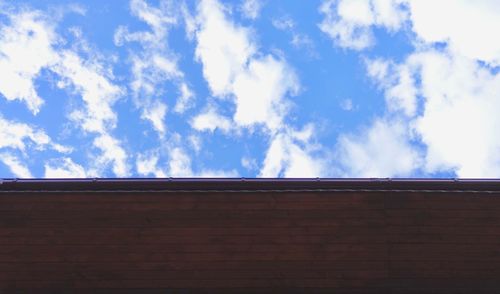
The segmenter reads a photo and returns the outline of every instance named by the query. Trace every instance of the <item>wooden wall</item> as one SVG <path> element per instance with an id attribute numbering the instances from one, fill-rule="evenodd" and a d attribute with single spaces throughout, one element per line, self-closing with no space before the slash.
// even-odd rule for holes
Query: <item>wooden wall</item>
<path id="1" fill-rule="evenodd" d="M 367 192 L 181 193 L 18 193 L 0 193 L 0 293 L 280 293 L 500 293 L 500 196 L 479 193 Z"/>

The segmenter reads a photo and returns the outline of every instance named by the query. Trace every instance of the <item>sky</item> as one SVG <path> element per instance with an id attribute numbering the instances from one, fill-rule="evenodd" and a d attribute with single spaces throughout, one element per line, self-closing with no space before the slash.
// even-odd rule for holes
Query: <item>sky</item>
<path id="1" fill-rule="evenodd" d="M 500 5 L 498 0 L 310 0 L 132 0 L 128 1 L 84 0 L 11 1 L 0 0 L 0 178 L 173 177 L 252 177 L 475 178 L 500 178 Z"/>

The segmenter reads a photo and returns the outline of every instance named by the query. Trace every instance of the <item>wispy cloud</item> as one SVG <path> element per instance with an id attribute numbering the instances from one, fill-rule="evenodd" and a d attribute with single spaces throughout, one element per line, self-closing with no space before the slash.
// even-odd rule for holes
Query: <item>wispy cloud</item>
<path id="1" fill-rule="evenodd" d="M 23 178 L 32 178 L 33 176 L 27 166 L 25 165 L 24 160 L 21 160 L 16 156 L 11 153 L 7 152 L 3 152 L 1 153 L 0 154 L 0 161 L 4 163 L 16 177 Z"/>
<path id="2" fill-rule="evenodd" d="M 390 30 L 399 29 L 402 22 L 409 21 L 415 49 L 402 62 L 378 58 L 366 61 L 368 75 L 383 91 L 386 101 L 386 114 L 378 118 L 364 131 L 356 135 L 346 133 L 340 137 L 338 148 L 340 161 L 349 174 L 355 176 L 405 176 L 420 172 L 431 174 L 439 172 L 452 172 L 461 177 L 498 177 L 500 173 L 500 140 L 496 133 L 500 122 L 494 110 L 500 106 L 500 74 L 491 69 L 500 62 L 500 47 L 494 35 L 499 24 L 500 12 L 492 6 L 494 2 L 484 1 L 469 3 L 458 1 L 441 1 L 437 6 L 423 1 L 348 1 L 325 1 L 321 9 L 326 17 L 320 28 L 332 37 L 337 45 L 359 50 L 373 44 L 371 31 L 374 26 L 385 27 Z M 366 12 L 355 15 L 349 12 L 351 8 Z M 380 8 L 386 8 L 382 18 Z M 442 21 L 444 12 L 448 21 Z M 398 11 L 391 8 L 403 9 Z"/>
<path id="3" fill-rule="evenodd" d="M 288 176 L 311 175 L 320 173 L 317 162 L 310 153 L 313 148 L 305 141 L 298 145 L 297 140 L 297 133 L 283 121 L 289 112 L 291 102 L 286 98 L 299 92 L 300 84 L 294 70 L 283 58 L 261 52 L 251 29 L 240 25 L 230 19 L 226 12 L 227 8 L 217 1 L 213 0 L 204 0 L 198 5 L 197 26 L 194 32 L 196 43 L 196 58 L 203 64 L 203 74 L 213 95 L 224 101 L 228 99 L 234 103 L 235 109 L 232 118 L 234 124 L 230 125 L 228 121 L 220 116 L 210 112 L 203 113 L 196 118 L 192 127 L 200 129 L 213 131 L 217 126 L 226 131 L 230 126 L 235 129 L 240 129 L 261 127 L 270 137 L 270 145 L 260 173 L 264 177 L 283 175 Z"/>
<path id="4" fill-rule="evenodd" d="M 238 176 L 238 172 L 235 170 L 231 170 L 209 169 L 203 168 L 197 171 L 193 170 L 193 164 L 191 158 L 184 148 L 174 144 L 166 147 L 165 151 L 168 153 L 168 158 L 162 165 L 160 162 L 160 150 L 154 150 L 145 154 L 138 156 L 136 163 L 138 172 L 142 175 L 146 176 L 153 175 L 157 177 L 234 177 Z"/>
<path id="5" fill-rule="evenodd" d="M 367 73 L 385 92 L 386 103 L 390 111 L 396 111 L 400 110 L 408 116 L 414 116 L 417 110 L 417 96 L 416 81 L 413 73 L 418 65 L 416 64 L 397 65 L 390 61 L 381 59 L 380 58 L 373 60 L 366 60 Z"/>
<path id="6" fill-rule="evenodd" d="M 165 177 L 167 176 L 164 171 L 160 168 L 158 166 L 159 157 L 158 152 L 149 152 L 149 154 L 138 154 L 136 161 L 136 169 L 139 174 L 144 176 L 148 176 L 153 175 L 156 177 Z"/>
<path id="7" fill-rule="evenodd" d="M 111 73 L 100 60 L 98 55 L 85 41 L 78 30 L 73 30 L 77 42 L 69 48 L 64 48 L 64 39 L 55 32 L 56 20 L 48 17 L 42 17 L 40 12 L 34 10 L 24 9 L 20 11 L 10 10 L 8 16 L 10 24 L 2 27 L 3 32 L 0 42 L 0 69 L 2 77 L 0 84 L 0 91 L 8 100 L 19 99 L 25 101 L 28 107 L 34 114 L 38 113 L 43 102 L 42 98 L 38 94 L 34 85 L 34 81 L 42 70 L 48 70 L 57 75 L 57 86 L 72 93 L 77 93 L 82 99 L 84 107 L 72 111 L 68 116 L 86 132 L 95 133 L 99 136 L 110 137 L 110 131 L 116 127 L 117 116 L 112 106 L 123 93 L 122 89 L 111 81 L 113 77 Z M 22 138 L 29 137 L 39 145 L 43 143 L 49 145 L 49 138 L 41 131 L 34 131 L 26 125 L 15 124 L 19 135 L 12 135 L 12 131 L 3 131 L 8 140 L 3 141 L 23 147 Z M 100 161 L 107 162 L 106 155 L 110 153 L 106 145 L 94 145 L 103 152 Z M 69 153 L 70 149 L 60 145 L 52 144 L 55 150 Z M 119 170 L 118 166 L 125 165 L 124 161 L 118 163 L 114 161 L 115 165 L 114 169 Z M 82 55 L 88 56 L 85 60 Z"/>
<path id="8" fill-rule="evenodd" d="M 298 32 L 296 22 L 288 15 L 283 16 L 279 17 L 272 20 L 272 25 L 277 29 L 286 32 L 290 34 L 291 38 L 290 42 L 292 46 L 298 49 L 304 49 L 310 57 L 316 57 L 319 55 L 316 51 L 315 44 L 309 35 L 302 33 Z"/>
<path id="9" fill-rule="evenodd" d="M 113 107 L 115 103 L 123 94 L 123 90 L 111 81 L 108 72 L 104 69 L 102 64 L 97 60 L 84 60 L 75 52 L 69 51 L 65 51 L 60 53 L 60 61 L 53 69 L 65 82 L 63 87 L 78 92 L 84 103 L 84 108 L 78 108 L 73 110 L 69 115 L 70 119 L 75 122 L 86 132 L 96 134 L 93 144 L 100 152 L 95 163 L 102 164 L 96 169 L 101 172 L 110 164 L 115 175 L 122 176 L 128 175 L 127 156 L 120 156 L 120 154 L 124 154 L 123 147 L 119 146 L 119 140 L 112 137 L 112 132 L 117 123 L 117 115 Z M 111 144 L 102 143 L 105 141 Z"/>
<path id="10" fill-rule="evenodd" d="M 324 163 L 316 153 L 321 150 L 319 145 L 312 143 L 314 129 L 313 125 L 308 125 L 302 130 L 287 129 L 287 130 L 278 134 L 271 139 L 271 143 L 266 153 L 264 162 L 259 174 L 260 177 L 287 177 L 291 178 L 304 177 L 318 177 L 326 174 Z"/>
<path id="11" fill-rule="evenodd" d="M 240 8 L 242 12 L 245 17 L 250 19 L 254 19 L 258 18 L 259 15 L 263 5 L 263 1 L 266 1 L 264 0 L 243 0 Z"/>
<path id="12" fill-rule="evenodd" d="M 234 122 L 241 127 L 251 127 L 257 124 L 261 124 L 268 128 L 271 132 L 275 132 L 283 126 L 283 119 L 288 110 L 288 102 L 285 97 L 288 93 L 293 95 L 299 88 L 299 82 L 292 68 L 282 59 L 269 54 L 257 54 L 257 45 L 253 39 L 250 29 L 238 25 L 231 21 L 224 13 L 225 8 L 219 2 L 211 0 L 201 1 L 198 8 L 199 12 L 197 19 L 198 25 L 196 32 L 196 57 L 203 65 L 203 73 L 214 96 L 224 99 L 228 98 L 232 100 L 236 107 L 233 117 Z"/>
<path id="13" fill-rule="evenodd" d="M 164 136 L 166 131 L 165 118 L 167 111 L 167 96 L 175 96 L 166 92 L 164 84 L 170 81 L 177 85 L 180 94 L 174 110 L 178 113 L 182 113 L 191 106 L 194 95 L 192 91 L 184 80 L 184 74 L 178 67 L 177 61 L 179 57 L 169 48 L 168 36 L 169 30 L 178 24 L 181 8 L 175 1 L 161 0 L 158 7 L 151 6 L 145 0 L 130 0 L 130 9 L 132 14 L 148 25 L 151 30 L 131 32 L 124 26 L 119 27 L 115 32 L 114 41 L 117 46 L 124 46 L 131 42 L 137 42 L 142 46 L 140 50 L 129 50 L 132 77 L 130 87 L 134 95 L 134 101 L 137 106 L 142 109 L 142 118 L 150 121 L 160 136 Z"/>
<path id="14" fill-rule="evenodd" d="M 58 61 L 58 55 L 53 51 L 52 46 L 57 43 L 57 37 L 47 19 L 44 18 L 41 13 L 34 11 L 25 11 L 15 14 L 5 14 L 9 21 L 9 25 L 0 26 L 0 91 L 7 100 L 19 100 L 25 103 L 31 112 L 35 114 L 39 112 L 44 102 L 42 98 L 37 93 L 34 81 L 39 75 L 42 69 L 51 66 Z"/>
<path id="15" fill-rule="evenodd" d="M 24 123 L 9 120 L 5 119 L 0 113 L 0 149 L 7 148 L 19 150 L 23 152 L 31 148 L 40 150 L 42 149 L 49 148 L 62 153 L 67 153 L 71 152 L 71 148 L 66 146 L 61 145 L 52 141 L 52 139 L 42 130 Z"/>
<path id="16" fill-rule="evenodd" d="M 180 85 L 179 92 L 180 92 L 176 103 L 174 109 L 174 111 L 180 114 L 182 114 L 193 106 L 195 96 L 193 92 L 186 83 L 181 83 Z"/>
<path id="17" fill-rule="evenodd" d="M 338 176 L 349 177 L 382 177 L 409 176 L 421 166 L 421 156 L 417 150 L 413 147 L 411 133 L 408 126 L 404 121 L 376 119 L 371 126 L 363 130 L 358 134 L 342 135 L 339 140 L 335 150 L 336 161 L 340 164 L 338 172 Z"/>
<path id="18" fill-rule="evenodd" d="M 191 126 L 195 129 L 199 131 L 208 131 L 212 132 L 218 129 L 226 133 L 233 129 L 233 125 L 230 119 L 218 113 L 214 106 L 209 106 L 206 110 L 194 117 L 191 122 Z"/>
<path id="19" fill-rule="evenodd" d="M 372 26 L 384 27 L 391 31 L 397 30 L 401 27 L 407 16 L 407 11 L 404 7 L 405 0 L 327 0 L 322 3 L 319 10 L 324 16 L 323 21 L 319 24 L 319 28 L 331 38 L 337 46 L 358 50 L 364 49 L 373 45 L 375 41 L 373 35 Z"/>
<path id="20" fill-rule="evenodd" d="M 64 158 L 53 159 L 46 162 L 44 166 L 45 170 L 44 177 L 49 178 L 84 178 L 89 176 L 85 170 L 82 166 L 74 162 L 71 158 L 63 157 Z"/>
<path id="21" fill-rule="evenodd" d="M 102 134 L 94 139 L 93 144 L 95 147 L 101 150 L 101 154 L 96 157 L 94 162 L 91 166 L 93 165 L 93 169 L 92 173 L 102 174 L 104 168 L 111 164 L 114 174 L 120 177 L 126 177 L 129 173 L 129 167 L 127 161 L 128 158 L 126 150 L 121 146 L 122 142 L 107 134 Z"/>

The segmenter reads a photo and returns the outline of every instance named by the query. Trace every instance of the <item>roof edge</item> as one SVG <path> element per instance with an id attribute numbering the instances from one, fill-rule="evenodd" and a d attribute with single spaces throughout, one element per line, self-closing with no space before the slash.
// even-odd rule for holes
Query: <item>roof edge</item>
<path id="1" fill-rule="evenodd" d="M 24 179 L 6 178 L 0 180 L 0 191 L 100 191 L 123 190 L 153 191 L 170 190 L 212 190 L 216 191 L 233 190 L 310 190 L 333 189 L 382 190 L 464 190 L 489 191 L 500 191 L 500 179 L 466 179 L 448 178 L 444 179 L 408 178 L 84 178 L 62 179 Z"/>

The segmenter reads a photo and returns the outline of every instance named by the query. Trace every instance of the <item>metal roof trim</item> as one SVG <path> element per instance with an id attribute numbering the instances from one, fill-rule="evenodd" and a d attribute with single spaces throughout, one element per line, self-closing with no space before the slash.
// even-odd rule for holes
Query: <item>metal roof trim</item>
<path id="1" fill-rule="evenodd" d="M 0 180 L 0 191 L 52 191 L 56 190 L 69 191 L 87 190 L 92 191 L 123 190 L 142 190 L 146 191 L 159 190 L 255 190 L 285 190 L 344 189 L 379 190 L 387 189 L 414 190 L 459 190 L 500 191 L 500 179 L 463 179 L 449 178 L 445 179 L 405 178 L 106 178 L 42 179 L 21 179 L 5 178 Z"/>

